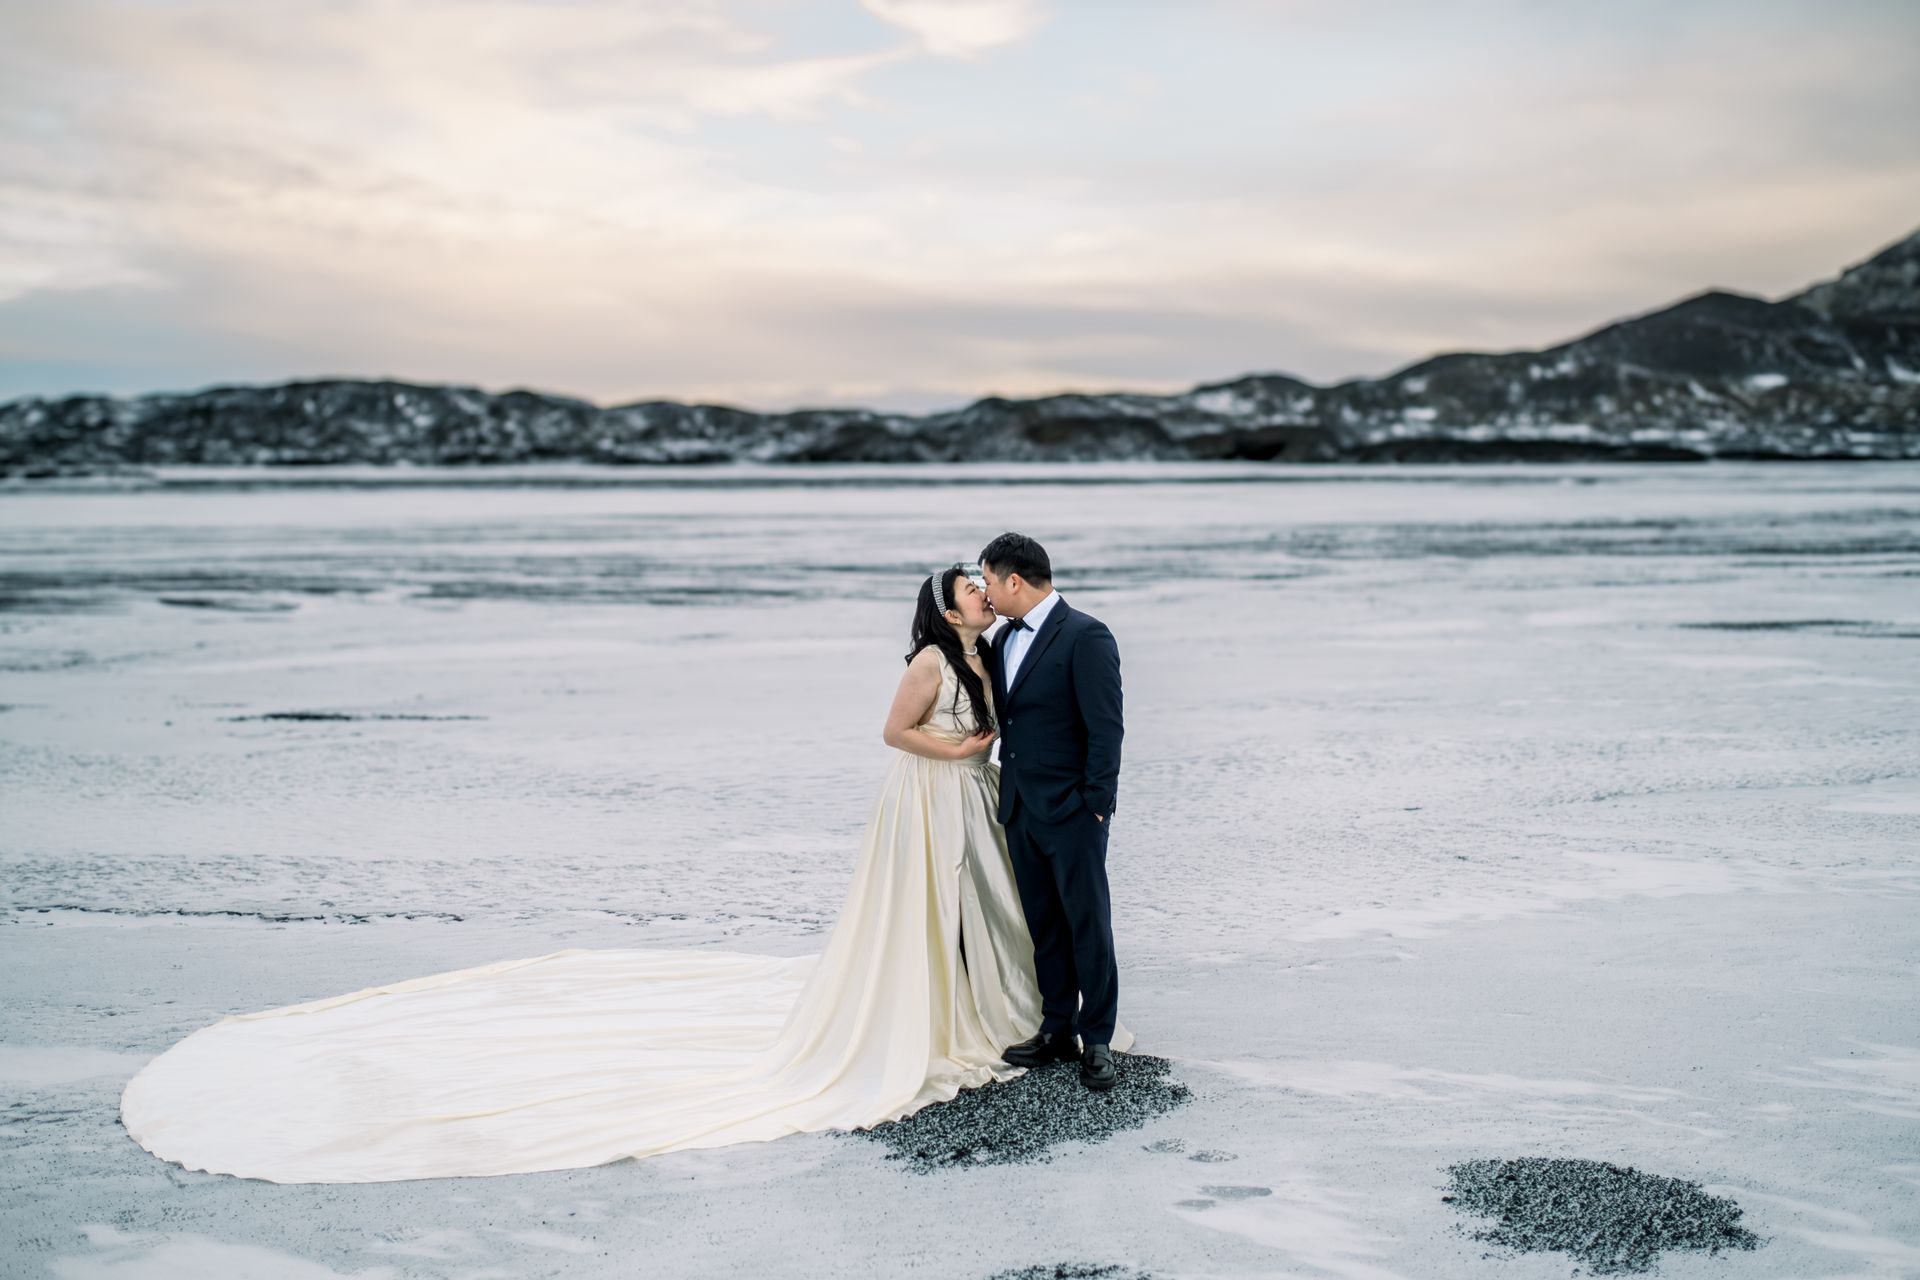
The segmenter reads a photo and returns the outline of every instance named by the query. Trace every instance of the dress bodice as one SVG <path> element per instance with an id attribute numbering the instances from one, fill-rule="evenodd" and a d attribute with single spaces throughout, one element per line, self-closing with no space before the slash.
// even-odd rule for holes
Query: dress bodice
<path id="1" fill-rule="evenodd" d="M 962 685 L 956 668 L 944 652 L 934 647 L 939 656 L 940 684 L 933 706 L 918 727 L 932 736 L 951 742 L 959 742 L 971 735 L 974 716 L 966 691 Z M 955 763 L 978 766 L 987 762 L 991 752 L 991 747 Z M 993 707 L 991 682 L 983 679 L 983 690 L 990 711 Z"/>

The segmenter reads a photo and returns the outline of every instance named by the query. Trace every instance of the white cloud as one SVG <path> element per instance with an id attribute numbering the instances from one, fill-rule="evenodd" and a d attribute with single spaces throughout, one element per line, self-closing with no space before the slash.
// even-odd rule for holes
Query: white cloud
<path id="1" fill-rule="evenodd" d="M 403 285 L 423 243 L 451 252 L 553 243 L 558 258 L 585 239 L 620 240 L 682 262 L 688 241 L 722 240 L 773 216 L 777 195 L 735 175 L 725 157 L 684 135 L 703 117 L 809 118 L 833 107 L 865 104 L 857 79 L 885 63 L 914 55 L 911 46 L 844 56 L 778 57 L 764 37 L 696 5 L 659 13 L 621 3 L 575 4 L 561 13 L 538 6 L 446 0 L 366 0 L 350 5 L 318 3 L 234 7 L 202 2 L 129 9 L 76 4 L 26 11 L 0 55 L 0 119 L 38 122 L 0 135 L 0 189 L 17 193 L 0 216 L 0 289 L 73 288 L 153 275 L 137 261 L 152 249 L 219 249 L 271 272 L 276 252 L 295 274 L 321 256 L 379 261 Z"/>
<path id="2" fill-rule="evenodd" d="M 125 260 L 113 248 L 116 232 L 111 206 L 99 200 L 24 185 L 0 184 L 0 304 L 34 291 L 47 289 L 84 290 L 116 286 L 149 286 L 164 283 L 155 273 Z"/>
<path id="3" fill-rule="evenodd" d="M 964 58 L 985 50 L 1022 41 L 1040 25 L 1045 16 L 1032 0 L 861 0 L 862 6 L 874 16 L 914 34 L 933 55 Z"/>

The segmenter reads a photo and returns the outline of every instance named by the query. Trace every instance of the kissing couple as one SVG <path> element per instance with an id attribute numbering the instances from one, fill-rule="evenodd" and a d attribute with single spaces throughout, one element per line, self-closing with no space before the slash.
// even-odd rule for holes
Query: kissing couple
<path id="1" fill-rule="evenodd" d="M 300 1004 L 229 1015 L 186 1036 L 143 1066 L 122 1092 L 121 1120 L 138 1145 L 185 1168 L 281 1182 L 366 1182 L 559 1170 L 896 1120 L 976 1086 L 1071 1061 L 1088 1089 L 1112 1089 L 1132 1034 L 1117 1019 L 1118 984 L 1106 864 L 1121 756 L 1122 694 L 1117 643 L 1108 627 L 1055 592 L 1049 555 L 1035 539 L 1011 531 L 989 541 L 975 564 L 955 563 L 920 581 L 904 671 L 882 731 L 894 754 L 876 796 L 842 907 L 819 954 L 786 957 L 709 948 L 570 949 L 405 980 Z"/>

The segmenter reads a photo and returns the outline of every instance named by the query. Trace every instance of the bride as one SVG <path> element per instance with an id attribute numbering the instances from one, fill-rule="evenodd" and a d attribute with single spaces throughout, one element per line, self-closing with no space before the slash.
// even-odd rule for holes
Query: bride
<path id="1" fill-rule="evenodd" d="M 121 1122 L 144 1149 L 187 1168 L 283 1183 L 368 1182 L 552 1170 L 896 1120 L 972 1087 L 1021 1075 L 1000 1050 L 1034 1034 L 1042 1018 L 1032 947 L 997 810 L 990 647 L 976 643 L 997 619 L 970 567 L 954 564 L 921 583 L 904 673 L 883 733 L 896 752 L 880 786 L 841 910 L 820 955 L 781 957 L 706 949 L 574 949 L 420 977 L 319 1000 L 226 1017 L 187 1036 L 144 1066 L 123 1090 Z M 1119 1025 L 1110 1046 L 1121 1052 L 1134 1038 Z"/>

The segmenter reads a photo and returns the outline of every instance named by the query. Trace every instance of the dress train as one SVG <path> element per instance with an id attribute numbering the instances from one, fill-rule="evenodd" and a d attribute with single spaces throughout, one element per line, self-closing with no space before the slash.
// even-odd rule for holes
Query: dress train
<path id="1" fill-rule="evenodd" d="M 120 1118 L 140 1146 L 185 1168 L 281 1182 L 342 1183 L 535 1172 L 896 1120 L 968 1088 L 1021 1075 L 999 1052 L 1036 1031 L 1041 1015 L 1029 937 L 997 812 L 998 770 L 985 753 L 952 763 L 896 752 L 875 802 L 844 904 L 819 955 L 778 957 L 708 949 L 569 949 L 390 983 L 315 1001 L 230 1016 L 192 1033 L 146 1064 L 123 1090 Z M 943 658 L 940 694 L 922 729 L 953 742 L 965 737 L 957 676 Z M 1134 1036 L 1117 1025 L 1111 1047 L 1123 1052 Z"/>

